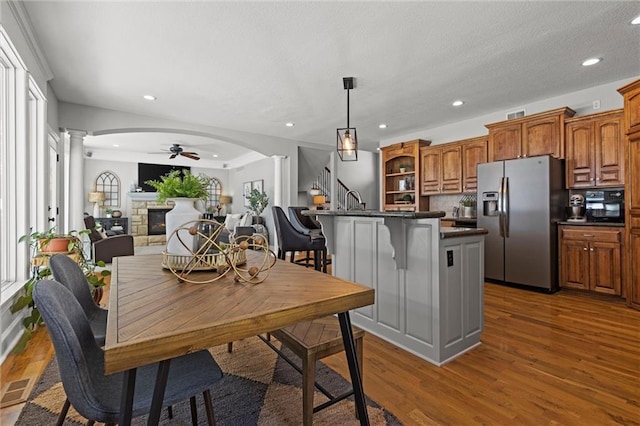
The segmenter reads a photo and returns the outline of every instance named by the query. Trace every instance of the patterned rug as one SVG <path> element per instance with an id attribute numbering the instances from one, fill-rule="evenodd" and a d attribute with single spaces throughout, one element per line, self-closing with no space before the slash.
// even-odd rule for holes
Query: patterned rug
<path id="1" fill-rule="evenodd" d="M 213 348 L 211 352 L 223 370 L 225 376 L 212 391 L 214 410 L 217 425 L 296 425 L 302 422 L 302 380 L 301 375 L 256 337 L 234 342 L 232 354 L 227 353 L 226 345 Z M 57 363 L 54 357 L 36 385 L 15 425 L 37 425 L 54 424 L 65 398 L 59 375 Z M 314 425 L 357 425 L 353 397 L 349 398 L 314 414 Z M 338 395 L 350 389 L 350 383 L 337 373 L 320 362 L 317 366 L 316 380 L 333 394 Z M 398 419 L 371 400 L 367 398 L 369 419 L 372 425 L 401 425 Z M 160 424 L 189 425 L 191 421 L 189 405 L 187 401 L 173 407 L 174 419 L 168 419 L 167 410 L 163 410 Z M 82 425 L 87 421 L 71 408 L 64 425 Z M 197 398 L 199 424 L 207 424 L 201 395 Z M 323 394 L 316 390 L 314 398 L 316 406 L 327 400 Z M 134 418 L 134 424 L 146 424 L 146 417 Z M 297 358 L 285 348 L 284 351 L 293 359 Z M 276 347 L 281 345 L 275 340 Z"/>

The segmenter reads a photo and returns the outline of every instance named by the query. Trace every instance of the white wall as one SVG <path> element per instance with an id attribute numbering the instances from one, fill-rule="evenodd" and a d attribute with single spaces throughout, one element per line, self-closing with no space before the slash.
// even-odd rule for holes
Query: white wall
<path id="1" fill-rule="evenodd" d="M 380 177 L 379 164 L 379 152 L 373 153 L 365 151 L 358 151 L 358 161 L 352 162 L 343 162 L 338 159 L 336 162 L 337 172 L 337 176 L 350 190 L 357 190 L 360 194 L 363 202 L 366 202 L 366 209 L 379 210 L 379 204 L 380 190 L 379 181 Z M 343 202 L 343 200 L 337 200 L 336 201 Z"/>
<path id="2" fill-rule="evenodd" d="M 387 146 L 394 143 L 418 139 L 431 140 L 433 145 L 469 138 L 486 135 L 488 131 L 485 125 L 505 120 L 508 112 L 522 109 L 526 109 L 526 116 L 566 106 L 576 111 L 576 116 L 606 111 L 623 107 L 623 98 L 616 90 L 639 77 L 634 78 L 622 80 L 575 92 L 571 92 L 563 95 L 539 101 L 514 106 L 501 111 L 497 111 L 478 117 L 434 128 L 428 128 L 396 137 L 382 140 L 380 146 Z M 592 105 L 594 100 L 600 100 L 601 109 L 593 110 Z M 495 96 L 501 96 L 497 92 Z"/>
<path id="3" fill-rule="evenodd" d="M 84 211 L 91 214 L 93 210 L 93 203 L 88 202 L 87 194 L 94 190 L 95 181 L 97 176 L 104 171 L 110 171 L 114 173 L 119 177 L 121 186 L 121 204 L 118 209 L 122 211 L 124 216 L 130 217 L 131 211 L 131 201 L 128 196 L 131 183 L 138 184 L 138 168 L 137 163 L 102 160 L 96 160 L 89 158 L 85 158 L 84 171 L 84 180 L 83 187 L 85 204 Z M 222 194 L 228 195 L 231 187 L 229 180 L 229 171 L 221 169 L 210 169 L 191 166 L 191 173 L 197 175 L 202 173 L 208 176 L 217 178 L 222 183 Z M 145 162 L 142 158 L 140 162 Z"/>

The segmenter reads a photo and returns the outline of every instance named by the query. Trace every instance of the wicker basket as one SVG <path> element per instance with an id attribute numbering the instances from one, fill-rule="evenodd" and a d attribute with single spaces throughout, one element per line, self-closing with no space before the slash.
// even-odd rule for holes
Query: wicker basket
<path id="1" fill-rule="evenodd" d="M 179 255 L 163 252 L 163 259 L 162 264 L 163 268 L 182 271 L 186 269 L 196 271 L 213 270 L 217 270 L 218 267 L 227 265 L 226 257 L 221 253 L 210 253 L 196 256 L 190 255 Z M 233 261 L 235 265 L 241 265 L 246 263 L 246 255 L 245 250 L 239 250 L 231 255 Z"/>

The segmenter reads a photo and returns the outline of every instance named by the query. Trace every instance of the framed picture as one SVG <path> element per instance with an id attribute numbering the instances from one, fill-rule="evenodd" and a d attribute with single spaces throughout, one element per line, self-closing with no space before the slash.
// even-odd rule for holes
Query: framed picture
<path id="1" fill-rule="evenodd" d="M 244 182 L 243 185 L 243 192 L 244 206 L 246 207 L 250 207 L 249 197 L 252 187 L 252 182 Z"/>
<path id="2" fill-rule="evenodd" d="M 254 180 L 256 181 L 252 181 L 252 188 L 250 189 L 255 189 L 259 191 L 259 192 L 263 192 L 263 180 Z"/>

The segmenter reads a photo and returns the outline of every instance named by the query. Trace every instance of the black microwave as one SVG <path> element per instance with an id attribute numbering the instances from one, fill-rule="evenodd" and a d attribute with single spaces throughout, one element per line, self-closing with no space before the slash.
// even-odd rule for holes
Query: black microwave
<path id="1" fill-rule="evenodd" d="M 624 190 L 600 190 L 594 191 L 590 190 L 585 193 L 585 202 L 587 221 L 594 222 L 603 222 L 624 223 Z"/>

